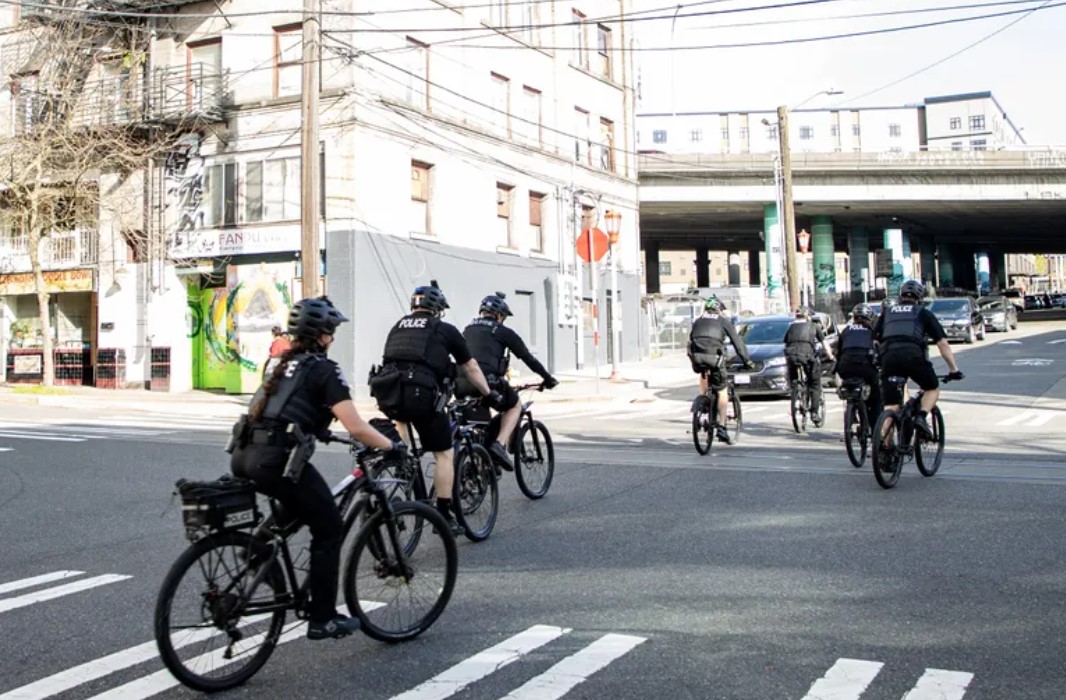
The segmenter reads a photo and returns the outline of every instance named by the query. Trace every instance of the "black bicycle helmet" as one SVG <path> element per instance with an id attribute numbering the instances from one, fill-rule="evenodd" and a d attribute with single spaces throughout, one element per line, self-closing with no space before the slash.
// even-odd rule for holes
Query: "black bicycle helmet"
<path id="1" fill-rule="evenodd" d="M 705 302 L 705 311 L 711 312 L 720 311 L 724 309 L 723 303 L 716 296 L 712 296 L 707 298 Z"/>
<path id="2" fill-rule="evenodd" d="M 912 279 L 904 282 L 901 286 L 899 292 L 899 298 L 910 297 L 919 300 L 924 299 L 926 292 L 924 285 L 920 282 Z"/>
<path id="3" fill-rule="evenodd" d="M 853 319 L 863 319 L 868 321 L 872 319 L 874 315 L 873 309 L 867 304 L 863 303 L 855 306 L 852 312 Z"/>
<path id="4" fill-rule="evenodd" d="M 291 309 L 288 321 L 288 333 L 297 338 L 316 340 L 323 334 L 332 335 L 340 324 L 349 320 L 345 315 L 335 308 L 331 301 L 325 296 L 315 298 L 310 298 L 299 301 Z"/>
<path id="5" fill-rule="evenodd" d="M 494 294 L 484 297 L 481 302 L 479 313 L 490 313 L 494 315 L 502 315 L 508 317 L 512 316 L 513 314 L 505 300 L 505 294 L 502 292 L 495 292 Z"/>
<path id="6" fill-rule="evenodd" d="M 435 280 L 428 286 L 420 286 L 415 289 L 411 298 L 411 310 L 424 310 L 429 311 L 435 315 L 439 315 L 450 307 L 444 294 L 437 285 Z"/>

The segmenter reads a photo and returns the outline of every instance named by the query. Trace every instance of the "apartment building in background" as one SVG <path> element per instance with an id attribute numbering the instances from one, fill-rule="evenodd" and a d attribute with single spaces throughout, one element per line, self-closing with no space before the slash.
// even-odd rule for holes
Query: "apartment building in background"
<path id="1" fill-rule="evenodd" d="M 305 274 L 320 274 L 326 290 L 353 320 L 336 353 L 355 386 L 364 384 L 368 367 L 378 361 L 388 328 L 407 309 L 412 288 L 437 279 L 451 302 L 449 320 L 461 326 L 476 314 L 479 298 L 494 291 L 506 292 L 516 317 L 511 322 L 545 363 L 559 371 L 576 366 L 580 352 L 591 352 L 594 322 L 604 338 L 614 295 L 622 309 L 620 358 L 636 359 L 640 291 L 633 76 L 630 54 L 614 50 L 630 42 L 623 22 L 630 0 L 495 2 L 464 8 L 427 0 L 411 0 L 411 13 L 376 12 L 395 8 L 388 1 L 323 0 L 319 151 L 321 260 L 300 260 L 302 24 L 291 2 L 235 0 L 222 6 L 209 2 L 168 2 L 164 18 L 136 3 L 147 45 L 143 62 L 119 61 L 101 76 L 101 94 L 137 95 L 134 119 L 155 124 L 170 113 L 196 117 L 171 154 L 144 171 L 134 188 L 145 192 L 142 221 L 98 226 L 96 252 L 85 264 L 92 277 L 81 337 L 96 348 L 124 347 L 128 382 L 149 378 L 151 347 L 169 347 L 173 389 L 193 387 L 244 393 L 255 389 L 275 325 L 283 325 Z M 604 214 L 611 209 L 622 214 L 617 256 L 621 291 L 611 294 L 604 264 L 596 298 L 575 250 L 575 238 L 585 227 L 606 229 Z M 112 241 L 134 222 L 160 244 L 151 250 L 130 252 Z M 25 33 L 26 17 L 12 18 L 7 35 Z M 8 319 L 23 316 L 22 303 L 6 301 Z"/>

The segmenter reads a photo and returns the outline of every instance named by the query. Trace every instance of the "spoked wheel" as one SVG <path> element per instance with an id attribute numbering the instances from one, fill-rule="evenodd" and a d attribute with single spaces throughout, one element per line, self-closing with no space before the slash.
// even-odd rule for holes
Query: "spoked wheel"
<path id="1" fill-rule="evenodd" d="M 714 437 L 713 415 L 711 411 L 711 401 L 703 396 L 703 400 L 699 402 L 699 407 L 693 412 L 692 421 L 692 435 L 696 450 L 701 455 L 707 455 L 711 448 Z"/>
<path id="2" fill-rule="evenodd" d="M 798 385 L 792 387 L 791 400 L 791 416 L 792 422 L 795 432 L 802 434 L 806 429 L 807 424 L 806 403 L 806 392 L 805 387 Z"/>
<path id="3" fill-rule="evenodd" d="M 394 507 L 403 502 L 412 501 L 424 501 L 428 500 L 423 479 L 417 478 L 416 470 L 420 469 L 420 463 L 412 455 L 399 460 L 383 461 L 374 473 L 375 481 L 394 480 L 401 483 L 381 483 Z M 417 547 L 424 527 L 424 521 L 417 519 L 413 521 L 400 523 L 400 536 L 406 556 L 410 556 Z M 366 513 L 361 513 L 360 524 L 365 520 Z"/>
<path id="4" fill-rule="evenodd" d="M 846 409 L 844 430 L 846 449 L 850 462 L 857 468 L 861 468 L 866 460 L 869 438 L 866 413 L 862 406 L 854 402 L 849 402 Z"/>
<path id="5" fill-rule="evenodd" d="M 552 483 L 554 472 L 554 449 L 552 439 L 545 425 L 538 420 L 531 423 L 527 423 L 521 428 L 518 441 L 518 454 L 515 463 L 515 476 L 519 488 L 526 497 L 534 500 L 542 498 L 548 491 Z"/>
<path id="6" fill-rule="evenodd" d="M 730 402 L 727 408 L 727 414 L 725 422 L 726 430 L 730 437 L 731 442 L 735 445 L 739 442 L 739 438 L 742 431 L 742 412 L 740 399 L 735 394 L 730 397 Z"/>
<path id="7" fill-rule="evenodd" d="M 880 416 L 875 426 L 872 437 L 872 457 L 874 474 L 879 485 L 886 489 L 894 487 L 898 480 L 902 470 L 903 456 L 899 449 L 899 414 L 894 411 L 885 411 Z"/>
<path id="8" fill-rule="evenodd" d="M 176 560 L 165 578 L 157 599 L 154 623 L 156 642 L 163 662 L 176 679 L 188 687 L 203 692 L 217 692 L 235 687 L 247 681 L 266 663 L 282 634 L 286 613 L 284 609 L 256 614 L 255 609 L 284 604 L 288 597 L 285 579 L 276 560 L 269 559 L 270 547 L 246 533 L 232 532 L 203 538 L 191 546 Z M 256 561 L 269 561 L 269 570 L 259 577 Z M 253 568 L 247 564 L 250 554 Z"/>
<path id="9" fill-rule="evenodd" d="M 915 439 L 916 444 L 915 455 L 916 465 L 922 475 L 927 477 L 935 474 L 941 465 L 945 443 L 945 426 L 943 416 L 939 408 L 935 406 L 928 416 L 928 421 L 933 433 L 933 439 L 924 438 L 916 432 Z"/>
<path id="10" fill-rule="evenodd" d="M 402 543 L 398 547 L 392 535 L 387 514 L 379 510 L 369 517 L 357 535 L 344 571 L 343 588 L 346 603 L 350 613 L 360 619 L 363 633 L 379 641 L 398 642 L 413 639 L 429 628 L 445 609 L 453 590 L 457 572 L 458 558 L 456 542 L 445 519 L 433 508 L 422 503 L 406 502 L 393 507 L 396 526 L 424 521 L 428 524 L 417 550 L 410 556 L 402 554 Z"/>
<path id="11" fill-rule="evenodd" d="M 497 518 L 499 501 L 495 467 L 488 451 L 479 444 L 460 446 L 455 463 L 455 491 L 453 498 L 457 522 L 464 527 L 467 538 L 473 541 L 481 541 L 489 537 L 494 527 Z"/>

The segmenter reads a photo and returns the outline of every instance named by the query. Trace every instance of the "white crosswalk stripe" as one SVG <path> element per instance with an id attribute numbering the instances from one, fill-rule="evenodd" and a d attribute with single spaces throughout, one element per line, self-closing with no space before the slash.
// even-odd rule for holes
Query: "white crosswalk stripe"
<path id="1" fill-rule="evenodd" d="M 0 599 L 0 613 L 6 612 L 91 589 L 132 578 L 131 576 L 116 574 L 105 574 L 48 588 L 14 597 Z M 26 584 L 26 580 L 5 585 L 12 586 L 27 587 L 41 583 L 39 580 L 36 584 Z M 79 574 L 84 572 L 56 572 L 66 574 L 72 573 Z M 47 576 L 37 578 L 44 580 Z M 52 578 L 47 581 L 59 580 Z"/>
<path id="2" fill-rule="evenodd" d="M 522 686 L 508 694 L 503 700 L 555 700 L 562 697 L 593 674 L 610 664 L 646 640 L 642 637 L 614 634 L 609 634 L 602 637 L 580 651 L 556 664 L 544 673 L 532 679 Z"/>
<path id="3" fill-rule="evenodd" d="M 1005 427 L 1010 427 L 1014 426 L 1025 427 L 1042 427 L 1052 420 L 1057 417 L 1058 413 L 1054 411 L 1035 409 L 1026 409 L 998 422 L 996 426 Z"/>
<path id="4" fill-rule="evenodd" d="M 820 678 L 813 684 L 802 700 L 857 700 L 880 672 L 883 664 L 879 662 L 843 658 L 837 660 L 833 666 Z"/>
<path id="5" fill-rule="evenodd" d="M 919 680 L 915 687 L 904 696 L 902 700 L 961 700 L 974 676 L 972 673 L 934 669 L 926 669 L 925 673 Z"/>

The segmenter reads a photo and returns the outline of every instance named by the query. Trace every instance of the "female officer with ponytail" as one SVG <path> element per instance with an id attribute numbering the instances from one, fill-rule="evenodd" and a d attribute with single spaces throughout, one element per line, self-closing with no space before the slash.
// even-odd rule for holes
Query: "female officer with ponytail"
<path id="1" fill-rule="evenodd" d="M 290 472 L 286 467 L 297 442 L 293 433 L 315 436 L 325 434 L 335 417 L 356 440 L 380 450 L 403 451 L 405 447 L 384 437 L 358 414 L 340 367 L 325 356 L 338 325 L 349 320 L 325 297 L 301 300 L 292 308 L 287 327 L 293 344 L 286 350 L 253 398 L 249 409 L 247 425 L 232 454 L 231 469 L 235 476 L 250 479 L 261 492 L 280 501 L 287 512 L 309 526 L 312 538 L 310 565 L 310 620 L 307 633 L 309 639 L 341 638 L 359 630 L 359 620 L 338 614 L 335 606 L 343 525 L 329 488 L 321 475 L 309 462 Z"/>

